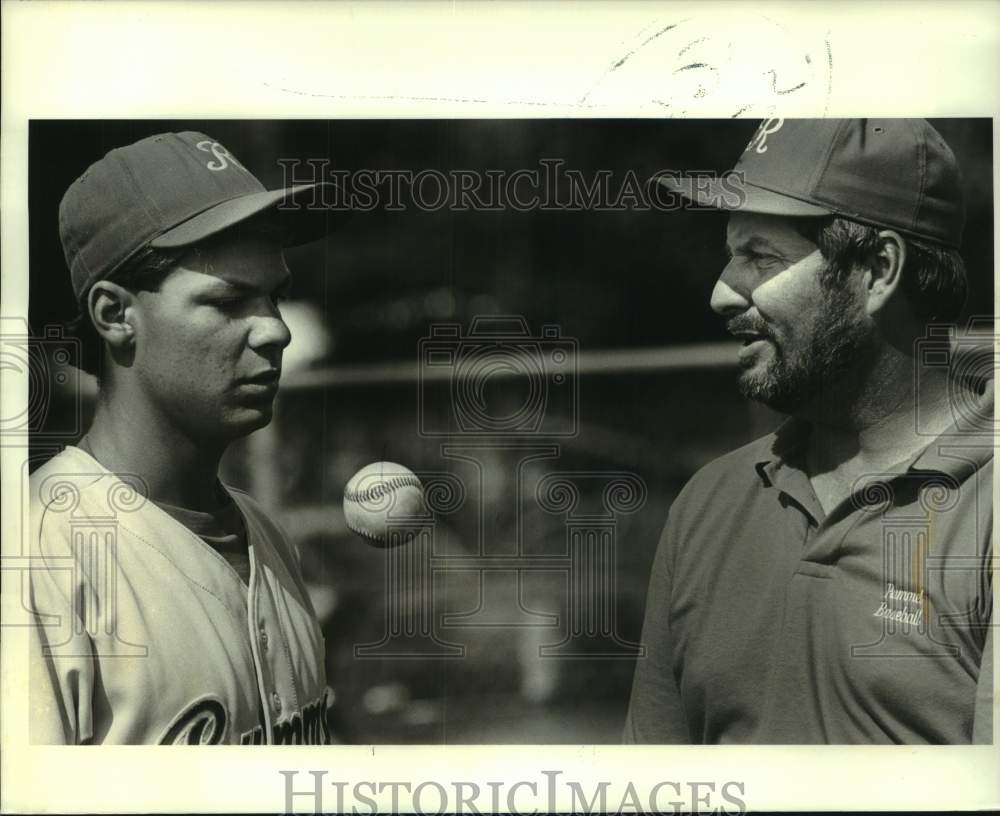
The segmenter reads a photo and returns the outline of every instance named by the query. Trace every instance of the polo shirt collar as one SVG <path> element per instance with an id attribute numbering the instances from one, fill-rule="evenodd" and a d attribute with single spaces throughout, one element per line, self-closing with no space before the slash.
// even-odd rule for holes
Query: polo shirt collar
<path id="1" fill-rule="evenodd" d="M 791 416 L 774 432 L 766 455 L 754 463 L 758 474 L 767 486 L 773 486 L 793 500 L 818 525 L 825 517 L 825 513 L 816 496 L 805 470 L 804 461 L 805 445 L 810 433 L 810 425 L 807 421 Z"/>
<path id="2" fill-rule="evenodd" d="M 960 483 L 992 459 L 995 441 L 992 431 L 994 412 L 994 381 L 989 380 L 983 394 L 971 399 L 950 427 L 920 450 L 886 474 L 889 478 L 911 472 L 939 472 L 953 477 Z M 764 455 L 755 462 L 755 468 L 765 485 L 775 487 L 794 501 L 818 524 L 826 517 L 817 498 L 807 475 L 804 463 L 805 448 L 811 429 L 810 422 L 791 416 L 774 433 Z"/>

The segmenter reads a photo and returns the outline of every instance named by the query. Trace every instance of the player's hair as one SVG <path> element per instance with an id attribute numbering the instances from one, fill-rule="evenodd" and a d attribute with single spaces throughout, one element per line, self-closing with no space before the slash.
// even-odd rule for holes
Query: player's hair
<path id="1" fill-rule="evenodd" d="M 177 265 L 181 255 L 147 247 L 134 257 L 121 269 L 105 279 L 116 283 L 133 292 L 144 291 L 157 291 L 165 279 Z M 80 314 L 68 324 L 70 331 L 80 342 L 80 363 L 83 370 L 95 376 L 100 387 L 102 383 L 105 360 L 104 344 L 91 319 L 88 306 L 89 289 L 79 303 Z"/>
<path id="2" fill-rule="evenodd" d="M 904 236 L 907 252 L 901 287 L 916 317 L 925 323 L 954 321 L 962 310 L 967 296 L 967 276 L 964 262 L 958 250 L 934 242 Z M 821 282 L 828 287 L 839 286 L 854 269 L 868 265 L 877 253 L 880 245 L 879 233 L 882 228 L 835 216 L 797 219 L 796 230 L 818 246 L 827 264 Z"/>

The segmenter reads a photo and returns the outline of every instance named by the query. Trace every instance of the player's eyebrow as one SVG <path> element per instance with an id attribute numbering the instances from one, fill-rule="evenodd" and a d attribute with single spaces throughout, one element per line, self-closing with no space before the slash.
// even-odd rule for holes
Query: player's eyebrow
<path id="1" fill-rule="evenodd" d="M 257 284 L 220 277 L 211 285 L 209 291 L 213 293 L 221 292 L 246 295 L 286 290 L 290 286 L 291 280 L 290 274 L 286 274 L 283 278 L 278 281 L 275 286 L 267 289 Z"/>

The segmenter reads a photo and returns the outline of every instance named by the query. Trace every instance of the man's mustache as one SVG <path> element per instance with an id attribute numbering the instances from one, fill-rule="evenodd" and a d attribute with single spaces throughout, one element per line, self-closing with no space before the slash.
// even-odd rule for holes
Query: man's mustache
<path id="1" fill-rule="evenodd" d="M 754 314 L 744 313 L 729 320 L 726 324 L 727 331 L 733 334 L 744 332 L 751 332 L 762 336 L 769 339 L 773 339 L 773 334 L 763 319 L 758 315 Z"/>

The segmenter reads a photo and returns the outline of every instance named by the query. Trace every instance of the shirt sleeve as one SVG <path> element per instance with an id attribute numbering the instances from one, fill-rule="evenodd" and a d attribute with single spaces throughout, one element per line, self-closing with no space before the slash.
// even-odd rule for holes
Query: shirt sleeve
<path id="1" fill-rule="evenodd" d="M 980 572 L 978 623 L 986 631 L 976 688 L 972 734 L 972 744 L 993 744 L 994 685 L 993 626 L 993 560 L 992 535 L 993 531 L 992 516 L 993 511 L 992 496 L 993 481 L 991 468 L 989 478 L 982 479 L 982 483 L 987 489 L 981 494 L 985 500 L 981 504 L 984 514 L 977 529 L 983 530 L 983 559 Z"/>
<path id="2" fill-rule="evenodd" d="M 651 574 L 641 641 L 646 654 L 637 660 L 630 702 L 624 732 L 624 743 L 671 744 L 689 744 L 691 740 L 680 695 L 673 670 L 673 657 L 674 645 L 670 630 L 671 563 L 677 534 L 669 518 L 655 555 Z"/>
<path id="3" fill-rule="evenodd" d="M 994 673 L 993 668 L 993 631 L 991 626 L 987 631 L 987 635 L 982 657 L 976 692 L 972 739 L 973 744 L 993 744 L 993 736 L 994 691 L 993 684 Z"/>
<path id="4" fill-rule="evenodd" d="M 41 566 L 31 570 L 31 609 L 37 620 L 30 628 L 28 666 L 29 688 L 29 740 L 35 744 L 79 744 L 93 740 L 93 692 L 95 679 L 93 643 L 75 612 L 71 599 L 76 593 L 65 591 L 64 583 L 72 590 L 73 581 L 66 571 Z"/>

